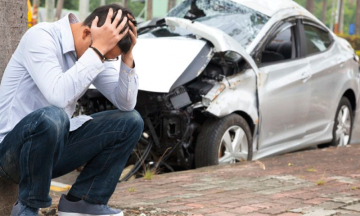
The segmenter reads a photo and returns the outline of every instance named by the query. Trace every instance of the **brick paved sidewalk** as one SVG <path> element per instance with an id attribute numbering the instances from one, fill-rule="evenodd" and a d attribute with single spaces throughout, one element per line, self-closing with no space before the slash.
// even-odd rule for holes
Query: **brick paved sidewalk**
<path id="1" fill-rule="evenodd" d="M 360 145 L 353 145 L 348 147 L 338 148 L 330 148 L 304 151 L 263 159 L 259 161 L 248 162 L 232 165 L 220 166 L 160 175 L 149 181 L 138 179 L 128 182 L 119 184 L 109 204 L 123 209 L 126 216 L 135 215 L 204 215 L 229 216 L 236 215 L 259 216 L 273 215 L 288 216 L 304 215 L 311 216 L 342 215 L 360 215 Z M 52 192 L 53 203 L 57 203 L 60 194 Z M 56 181 L 69 181 L 67 176 Z"/>

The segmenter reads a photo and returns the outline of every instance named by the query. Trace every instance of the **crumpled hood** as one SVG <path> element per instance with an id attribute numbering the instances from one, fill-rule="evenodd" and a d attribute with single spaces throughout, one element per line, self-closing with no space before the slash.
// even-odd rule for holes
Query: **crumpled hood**
<path id="1" fill-rule="evenodd" d="M 161 92 L 165 93 L 169 92 L 172 86 L 192 62 L 206 44 L 206 41 L 182 37 L 163 37 L 159 38 L 138 38 L 136 46 L 134 48 L 133 53 L 136 66 L 136 72 L 139 77 L 139 90 L 155 92 Z"/>

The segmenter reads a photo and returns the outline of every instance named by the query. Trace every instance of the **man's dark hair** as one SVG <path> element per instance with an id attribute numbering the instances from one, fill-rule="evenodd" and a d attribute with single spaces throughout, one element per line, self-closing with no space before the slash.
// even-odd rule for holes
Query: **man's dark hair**
<path id="1" fill-rule="evenodd" d="M 113 16 L 111 20 L 113 22 L 120 8 L 122 11 L 122 15 L 120 20 L 118 24 L 119 25 L 125 16 L 126 18 L 129 13 L 132 17 L 134 17 L 132 13 L 129 9 L 125 8 L 118 4 L 109 4 L 111 5 L 107 5 L 101 6 L 97 8 L 84 20 L 83 25 L 87 26 L 91 28 L 92 21 L 94 20 L 97 15 L 99 19 L 97 26 L 100 27 L 104 24 L 110 8 L 112 8 L 114 12 Z M 121 51 L 126 54 L 130 49 L 132 42 L 131 36 L 127 33 L 117 44 Z M 127 22 L 125 26 L 120 33 L 121 33 L 126 30 L 127 26 L 128 28 L 129 26 Z M 134 23 L 135 27 L 136 25 L 136 21 L 132 23 Z"/>

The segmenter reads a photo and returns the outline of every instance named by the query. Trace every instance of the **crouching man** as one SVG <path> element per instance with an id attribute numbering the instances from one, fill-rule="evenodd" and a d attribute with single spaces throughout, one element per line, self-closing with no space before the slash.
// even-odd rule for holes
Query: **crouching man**
<path id="1" fill-rule="evenodd" d="M 84 215 L 123 215 L 122 211 L 109 208 L 107 204 L 116 187 L 118 180 L 131 152 L 140 138 L 143 130 L 143 122 L 141 117 L 134 109 L 136 102 L 139 81 L 135 72 L 132 51 L 137 39 L 136 23 L 131 13 L 126 9 L 114 4 L 98 8 L 81 23 L 73 13 L 54 23 L 40 23 L 26 32 L 6 68 L 0 89 L 0 177 L 19 184 L 19 197 L 12 210 L 11 216 L 27 216 L 38 215 L 38 209 L 51 206 L 49 194 L 51 179 L 61 176 L 86 163 L 85 167 L 67 195 L 62 196 L 59 205 L 59 215 L 79 216 Z M 119 109 L 87 116 L 71 118 L 75 110 L 76 101 L 82 96 L 91 84 L 92 84 Z M 120 72 L 109 61 L 117 59 L 121 55 Z"/>

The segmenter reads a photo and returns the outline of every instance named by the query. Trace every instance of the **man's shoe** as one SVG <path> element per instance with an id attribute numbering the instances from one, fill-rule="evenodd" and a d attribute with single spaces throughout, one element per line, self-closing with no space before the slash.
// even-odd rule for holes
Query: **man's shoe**
<path id="1" fill-rule="evenodd" d="M 11 216 L 38 216 L 38 210 L 40 209 L 30 207 L 25 205 L 18 200 L 14 205 L 12 210 L 11 212 Z"/>
<path id="2" fill-rule="evenodd" d="M 58 209 L 58 215 L 61 216 L 123 216 L 123 212 L 121 210 L 113 209 L 106 205 L 94 204 L 88 203 L 83 200 L 78 201 L 76 202 L 72 202 L 67 200 L 64 194 L 63 194 L 59 202 Z"/>

